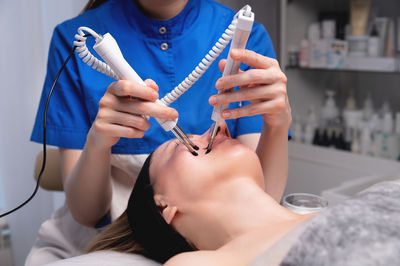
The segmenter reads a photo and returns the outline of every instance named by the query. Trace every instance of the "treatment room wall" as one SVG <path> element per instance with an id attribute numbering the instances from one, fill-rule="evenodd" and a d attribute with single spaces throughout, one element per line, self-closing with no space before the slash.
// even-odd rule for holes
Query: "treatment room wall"
<path id="1" fill-rule="evenodd" d="M 2 82 L 0 102 L 1 109 L 0 116 L 1 129 L 0 134 L 0 208 L 10 209 L 23 202 L 33 191 L 35 184 L 33 177 L 34 158 L 41 148 L 41 145 L 30 142 L 29 140 L 45 75 L 48 46 L 54 26 L 64 20 L 78 14 L 88 0 L 35 0 L 1 0 L 0 5 L 0 23 L 3 40 L 0 44 L 0 78 Z M 19 266 L 24 264 L 25 258 L 34 242 L 40 225 L 43 221 L 49 218 L 54 209 L 53 194 L 40 189 L 38 194 L 30 203 L 20 210 L 7 218 L 11 231 L 11 240 L 13 248 L 14 264 Z"/>

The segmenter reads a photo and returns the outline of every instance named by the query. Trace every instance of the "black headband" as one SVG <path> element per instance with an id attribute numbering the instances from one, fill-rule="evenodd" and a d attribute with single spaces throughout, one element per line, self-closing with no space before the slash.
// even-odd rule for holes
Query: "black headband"
<path id="1" fill-rule="evenodd" d="M 164 220 L 159 211 L 154 200 L 154 192 L 150 182 L 149 170 L 152 153 L 146 160 L 139 174 L 128 203 L 127 211 L 128 221 L 137 243 L 143 247 L 146 252 L 148 257 L 162 263 L 164 263 L 173 256 L 183 252 L 193 251 L 194 250 L 188 242 Z"/>

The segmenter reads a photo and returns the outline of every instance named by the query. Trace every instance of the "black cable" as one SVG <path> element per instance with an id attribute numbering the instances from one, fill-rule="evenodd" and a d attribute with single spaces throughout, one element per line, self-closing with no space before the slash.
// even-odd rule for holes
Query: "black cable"
<path id="1" fill-rule="evenodd" d="M 0 219 L 16 211 L 21 208 L 29 202 L 36 194 L 38 190 L 40 184 L 40 180 L 43 173 L 45 169 L 46 161 L 46 133 L 47 115 L 47 111 L 48 107 L 54 88 L 57 83 L 58 80 L 61 73 L 64 69 L 66 65 L 74 53 L 77 47 L 78 46 L 74 46 L 66 60 L 64 62 L 57 74 L 47 97 L 46 104 L 44 109 L 43 120 L 43 157 L 42 166 L 39 174 L 37 180 L 36 186 L 31 196 L 21 204 L 13 209 L 4 213 L 0 215 Z M 83 36 L 86 37 L 91 35 L 87 34 Z"/>

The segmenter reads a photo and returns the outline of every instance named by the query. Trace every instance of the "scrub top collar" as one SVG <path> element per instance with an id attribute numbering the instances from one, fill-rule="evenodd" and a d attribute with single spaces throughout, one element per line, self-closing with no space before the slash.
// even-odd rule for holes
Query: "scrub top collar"
<path id="1" fill-rule="evenodd" d="M 149 18 L 141 12 L 135 0 L 124 0 L 124 13 L 129 24 L 134 30 L 150 38 L 159 39 L 172 39 L 181 35 L 190 30 L 199 15 L 201 3 L 201 0 L 188 0 L 188 2 L 182 11 L 174 17 L 168 20 L 157 20 Z"/>

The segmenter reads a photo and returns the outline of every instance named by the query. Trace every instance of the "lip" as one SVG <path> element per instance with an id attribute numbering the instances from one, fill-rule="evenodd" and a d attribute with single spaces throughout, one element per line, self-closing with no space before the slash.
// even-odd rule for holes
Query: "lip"
<path id="1" fill-rule="evenodd" d="M 214 148 L 218 146 L 220 144 L 230 139 L 231 139 L 231 138 L 225 135 L 220 135 L 219 137 L 214 140 L 213 148 L 214 146 Z"/>

